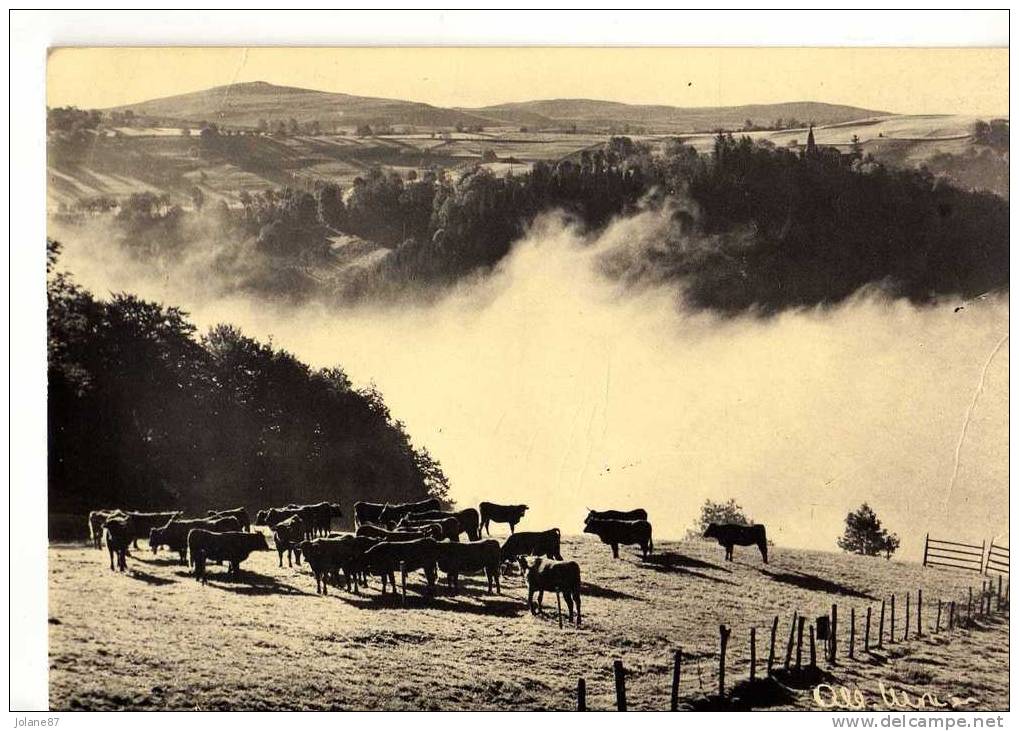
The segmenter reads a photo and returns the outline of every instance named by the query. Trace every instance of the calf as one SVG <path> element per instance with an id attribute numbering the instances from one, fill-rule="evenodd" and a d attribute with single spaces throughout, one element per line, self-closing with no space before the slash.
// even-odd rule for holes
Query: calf
<path id="1" fill-rule="evenodd" d="M 576 603 L 576 624 L 579 628 L 581 621 L 581 603 L 580 590 L 581 582 L 579 565 L 573 561 L 551 561 L 541 558 L 534 558 L 529 566 L 527 560 L 521 557 L 519 560 L 521 568 L 525 573 L 528 587 L 528 607 L 532 614 L 541 613 L 544 590 L 555 591 L 557 595 L 557 607 L 559 593 L 563 595 L 567 604 L 570 621 L 573 621 L 573 604 Z M 533 597 L 536 590 L 538 594 L 537 608 L 534 604 Z M 561 613 L 559 617 L 561 627 Z"/>
<path id="2" fill-rule="evenodd" d="M 375 538 L 346 535 L 335 538 L 319 538 L 304 542 L 299 546 L 304 553 L 306 561 L 316 580 L 316 592 L 327 595 L 327 581 L 330 575 L 335 577 L 338 571 L 343 570 L 348 592 L 353 584 L 355 593 L 359 593 L 358 578 L 364 572 L 366 563 L 366 551 L 379 542 Z"/>
<path id="3" fill-rule="evenodd" d="M 99 510 L 91 511 L 88 517 L 88 522 L 90 541 L 95 548 L 101 550 L 102 544 L 102 538 L 104 531 L 103 525 L 109 518 L 126 516 L 126 514 L 116 508 L 111 510 Z"/>
<path id="4" fill-rule="evenodd" d="M 480 541 L 479 512 L 471 507 L 460 511 L 432 511 L 408 514 L 407 518 L 413 520 L 428 520 L 452 518 L 458 520 L 460 533 L 466 533 L 470 541 Z"/>
<path id="5" fill-rule="evenodd" d="M 117 568 L 123 573 L 126 569 L 126 556 L 132 537 L 130 521 L 127 517 L 110 517 L 103 523 L 103 531 L 106 537 L 106 542 L 110 557 L 110 570 L 114 571 L 114 553 L 117 558 Z"/>
<path id="6" fill-rule="evenodd" d="M 438 543 L 437 567 L 447 574 L 447 582 L 451 590 L 458 591 L 460 574 L 484 571 L 486 575 L 488 586 L 487 590 L 491 595 L 494 581 L 496 593 L 501 593 L 499 578 L 501 559 L 501 549 L 499 543 L 493 539 L 468 543 Z"/>
<path id="7" fill-rule="evenodd" d="M 619 520 L 591 518 L 585 523 L 584 532 L 597 535 L 603 543 L 611 545 L 614 558 L 619 558 L 619 544 L 634 545 L 639 545 L 644 559 L 653 552 L 652 525 L 646 520 Z"/>
<path id="8" fill-rule="evenodd" d="M 459 542 L 460 526 L 460 522 L 455 518 L 442 518 L 427 520 L 417 520 L 412 516 L 407 516 L 400 520 L 396 527 L 411 530 L 428 530 L 434 532 L 435 528 L 432 526 L 437 526 L 439 531 L 439 535 L 434 536 L 437 540 L 446 539 L 455 542 Z"/>
<path id="9" fill-rule="evenodd" d="M 234 509 L 217 511 L 211 510 L 207 511 L 207 516 L 211 518 L 221 518 L 232 517 L 237 520 L 241 530 L 246 532 L 250 530 L 251 522 L 249 515 L 244 507 L 240 507 Z"/>
<path id="10" fill-rule="evenodd" d="M 763 558 L 763 563 L 768 564 L 768 555 L 766 529 L 764 525 L 758 524 L 747 526 L 735 524 L 726 524 L 710 523 L 704 534 L 704 538 L 715 538 L 719 544 L 725 547 L 725 560 L 733 561 L 733 547 L 737 545 L 744 546 L 757 545 Z"/>
<path id="11" fill-rule="evenodd" d="M 509 536 L 501 547 L 501 562 L 506 563 L 512 561 L 522 556 L 537 555 L 561 561 L 562 557 L 560 550 L 560 532 L 557 527 L 549 530 L 538 532 L 523 532 Z"/>
<path id="12" fill-rule="evenodd" d="M 150 547 L 154 555 L 160 546 L 166 546 L 171 550 L 179 553 L 181 565 L 187 565 L 187 542 L 189 532 L 193 529 L 202 529 L 217 533 L 241 531 L 241 525 L 237 518 L 232 517 L 196 519 L 172 519 L 164 526 L 151 529 L 148 538 Z"/>
<path id="13" fill-rule="evenodd" d="M 528 505 L 503 505 L 487 502 L 481 502 L 479 506 L 480 512 L 480 526 L 490 536 L 490 522 L 509 523 L 511 534 L 515 532 L 515 525 L 520 522 L 524 514 L 528 509 Z"/>
<path id="14" fill-rule="evenodd" d="M 382 583 L 382 591 L 384 595 L 387 577 L 396 594 L 395 571 L 400 569 L 402 580 L 403 596 L 406 597 L 406 576 L 409 571 L 421 570 L 425 573 L 428 594 L 432 594 L 434 591 L 439 543 L 430 537 L 403 542 L 382 542 L 369 549 L 364 556 L 367 568 L 370 572 L 380 576 Z"/>
<path id="15" fill-rule="evenodd" d="M 279 567 L 282 568 L 282 557 L 286 552 L 289 567 L 294 566 L 292 557 L 296 556 L 296 565 L 301 566 L 301 552 L 300 545 L 306 538 L 308 531 L 300 515 L 294 515 L 289 518 L 276 524 L 273 530 L 273 536 L 274 544 L 279 556 Z"/>
<path id="16" fill-rule="evenodd" d="M 261 532 L 238 532 L 215 533 L 201 529 L 192 529 L 188 535 L 188 549 L 196 580 L 207 584 L 206 565 L 207 561 L 228 561 L 228 573 L 236 575 L 239 571 L 239 566 L 253 551 L 270 550 L 265 537 Z"/>
<path id="17" fill-rule="evenodd" d="M 598 511 L 589 509 L 588 514 L 585 520 L 585 524 L 591 520 L 596 519 L 624 520 L 628 521 L 641 520 L 648 520 L 648 514 L 646 510 L 640 508 L 627 511 L 612 510 Z"/>

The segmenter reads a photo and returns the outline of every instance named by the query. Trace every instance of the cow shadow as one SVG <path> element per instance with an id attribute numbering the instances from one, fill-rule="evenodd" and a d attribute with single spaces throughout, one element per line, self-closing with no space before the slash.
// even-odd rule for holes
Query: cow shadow
<path id="1" fill-rule="evenodd" d="M 138 580 L 151 585 L 160 586 L 177 583 L 177 580 L 160 577 L 132 568 L 125 575 L 133 579 Z"/>
<path id="2" fill-rule="evenodd" d="M 206 572 L 207 586 L 236 594 L 253 596 L 264 595 L 282 595 L 305 596 L 310 593 L 287 584 L 282 583 L 273 577 L 241 569 L 237 574 L 231 575 L 225 571 L 219 572 Z M 195 575 L 189 572 L 174 572 L 180 576 L 185 576 L 193 580 Z"/>
<path id="3" fill-rule="evenodd" d="M 731 570 L 723 566 L 675 552 L 661 552 L 663 553 L 651 554 L 645 560 L 645 564 L 650 564 L 663 570 L 670 570 L 678 568 L 695 568 L 720 571 L 731 574 Z"/>
<path id="4" fill-rule="evenodd" d="M 617 600 L 626 600 L 645 601 L 644 598 L 613 589 L 582 581 L 580 589 L 581 598 L 590 597 Z M 550 592 L 546 592 L 547 597 Z M 554 592 L 552 594 L 554 598 Z"/>
<path id="5" fill-rule="evenodd" d="M 146 564 L 157 566 L 182 566 L 187 565 L 181 563 L 177 554 L 171 556 L 167 554 L 160 556 L 158 554 L 152 558 L 143 558 L 137 555 L 133 556 L 133 560 Z"/>
<path id="6" fill-rule="evenodd" d="M 341 589 L 327 596 L 335 596 L 357 609 L 371 610 L 427 609 L 466 614 L 515 618 L 527 611 L 525 603 L 498 595 L 487 595 L 487 599 L 465 599 L 464 594 L 450 595 L 440 593 L 430 596 L 425 593 L 423 587 L 408 588 L 406 598 L 399 594 L 388 593 L 384 595 L 376 592 L 367 593 L 363 587 L 360 594 L 349 593 Z"/>
<path id="7" fill-rule="evenodd" d="M 813 575 L 797 572 L 774 572 L 762 569 L 761 573 L 775 581 L 807 590 L 870 600 L 877 600 L 874 596 L 849 586 Z"/>

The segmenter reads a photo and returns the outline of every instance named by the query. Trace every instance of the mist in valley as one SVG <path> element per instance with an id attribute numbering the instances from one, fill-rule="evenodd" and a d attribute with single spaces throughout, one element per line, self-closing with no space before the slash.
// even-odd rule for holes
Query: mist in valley
<path id="1" fill-rule="evenodd" d="M 925 531 L 952 540 L 979 541 L 1008 529 L 1008 303 L 1007 294 L 919 307 L 866 290 L 837 307 L 789 310 L 773 316 L 724 317 L 682 306 L 681 286 L 654 272 L 654 251 L 666 239 L 679 246 L 705 246 L 704 241 L 682 239 L 670 210 L 650 208 L 588 235 L 557 214 L 541 216 L 497 268 L 426 304 L 337 306 L 333 301 L 294 306 L 243 292 L 231 282 L 230 268 L 244 257 L 225 258 L 215 236 L 172 265 L 128 256 L 92 227 L 52 231 L 66 247 L 59 266 L 100 296 L 123 290 L 186 309 L 200 329 L 228 321 L 316 366 L 340 365 L 358 387 L 374 382 L 417 445 L 425 445 L 442 464 L 458 504 L 475 505 L 481 500 L 530 505 L 522 529 L 558 526 L 566 533 L 579 532 L 586 508 L 648 508 L 658 538 L 681 538 L 696 519 L 702 501 L 735 498 L 755 521 L 765 523 L 776 545 L 834 550 L 846 513 L 866 501 L 902 540 L 901 557 L 918 559 Z"/>

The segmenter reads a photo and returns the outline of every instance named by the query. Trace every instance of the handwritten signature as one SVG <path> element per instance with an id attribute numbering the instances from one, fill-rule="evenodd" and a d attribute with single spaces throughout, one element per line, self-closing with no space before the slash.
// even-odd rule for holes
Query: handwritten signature
<path id="1" fill-rule="evenodd" d="M 929 691 L 918 694 L 913 694 L 888 686 L 880 679 L 876 685 L 884 708 L 902 710 L 920 710 L 934 708 L 960 708 L 976 702 L 976 698 L 971 697 L 961 698 L 949 695 L 946 700 L 942 700 L 937 694 Z M 843 685 L 819 684 L 813 688 L 813 697 L 816 705 L 820 708 L 828 710 L 863 710 L 870 706 L 869 698 L 862 689 L 857 686 L 850 687 Z"/>

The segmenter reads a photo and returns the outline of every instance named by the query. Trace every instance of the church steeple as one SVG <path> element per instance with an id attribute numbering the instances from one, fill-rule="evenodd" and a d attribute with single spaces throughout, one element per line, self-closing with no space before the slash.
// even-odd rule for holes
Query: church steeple
<path id="1" fill-rule="evenodd" d="M 806 157 L 812 157 L 816 156 L 817 150 L 813 130 L 813 124 L 810 124 L 808 134 L 806 148 Z"/>

